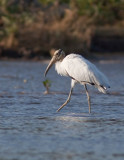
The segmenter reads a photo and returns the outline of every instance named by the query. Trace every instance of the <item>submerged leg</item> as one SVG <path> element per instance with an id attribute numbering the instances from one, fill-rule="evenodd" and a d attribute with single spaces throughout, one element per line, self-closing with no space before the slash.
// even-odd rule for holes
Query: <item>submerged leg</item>
<path id="1" fill-rule="evenodd" d="M 70 100 L 73 89 L 72 87 L 69 93 L 69 95 L 67 99 L 63 105 L 57 110 L 57 112 L 61 110 Z"/>
<path id="2" fill-rule="evenodd" d="M 84 84 L 84 87 L 86 91 L 88 101 L 89 109 L 89 113 L 91 113 L 91 103 L 90 98 L 86 84 Z"/>

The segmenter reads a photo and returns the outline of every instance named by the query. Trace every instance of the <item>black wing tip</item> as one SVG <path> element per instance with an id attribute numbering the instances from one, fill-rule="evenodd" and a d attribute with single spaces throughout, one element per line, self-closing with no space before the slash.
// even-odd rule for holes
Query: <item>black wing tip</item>
<path id="1" fill-rule="evenodd" d="M 104 87 L 106 86 L 100 85 L 100 87 L 101 87 L 106 90 L 108 89 L 106 88 L 110 88 L 110 86 Z"/>

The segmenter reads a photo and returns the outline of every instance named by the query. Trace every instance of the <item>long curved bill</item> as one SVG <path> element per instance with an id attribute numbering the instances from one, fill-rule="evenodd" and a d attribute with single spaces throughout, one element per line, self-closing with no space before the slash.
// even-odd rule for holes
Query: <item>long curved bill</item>
<path id="1" fill-rule="evenodd" d="M 47 74 L 49 70 L 55 62 L 55 56 L 53 56 L 53 57 L 49 63 L 45 71 L 44 76 L 46 77 Z"/>

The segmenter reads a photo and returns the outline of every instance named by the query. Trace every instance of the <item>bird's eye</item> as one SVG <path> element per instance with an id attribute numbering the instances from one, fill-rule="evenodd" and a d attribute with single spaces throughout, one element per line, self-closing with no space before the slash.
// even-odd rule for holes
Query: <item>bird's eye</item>
<path id="1" fill-rule="evenodd" d="M 60 56 L 60 53 L 58 51 L 57 56 Z"/>

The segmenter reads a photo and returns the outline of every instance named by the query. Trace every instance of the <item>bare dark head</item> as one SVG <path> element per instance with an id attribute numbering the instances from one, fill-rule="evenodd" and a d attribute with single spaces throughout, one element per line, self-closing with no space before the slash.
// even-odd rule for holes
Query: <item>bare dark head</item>
<path id="1" fill-rule="evenodd" d="M 47 73 L 52 66 L 54 64 L 58 61 L 62 61 L 63 60 L 65 56 L 65 52 L 61 49 L 55 51 L 53 56 L 47 67 L 45 73 L 45 77 Z"/>
<path id="2" fill-rule="evenodd" d="M 55 60 L 55 62 L 58 61 L 62 61 L 63 60 L 65 56 L 65 52 L 61 49 L 55 51 L 53 56 Z"/>

